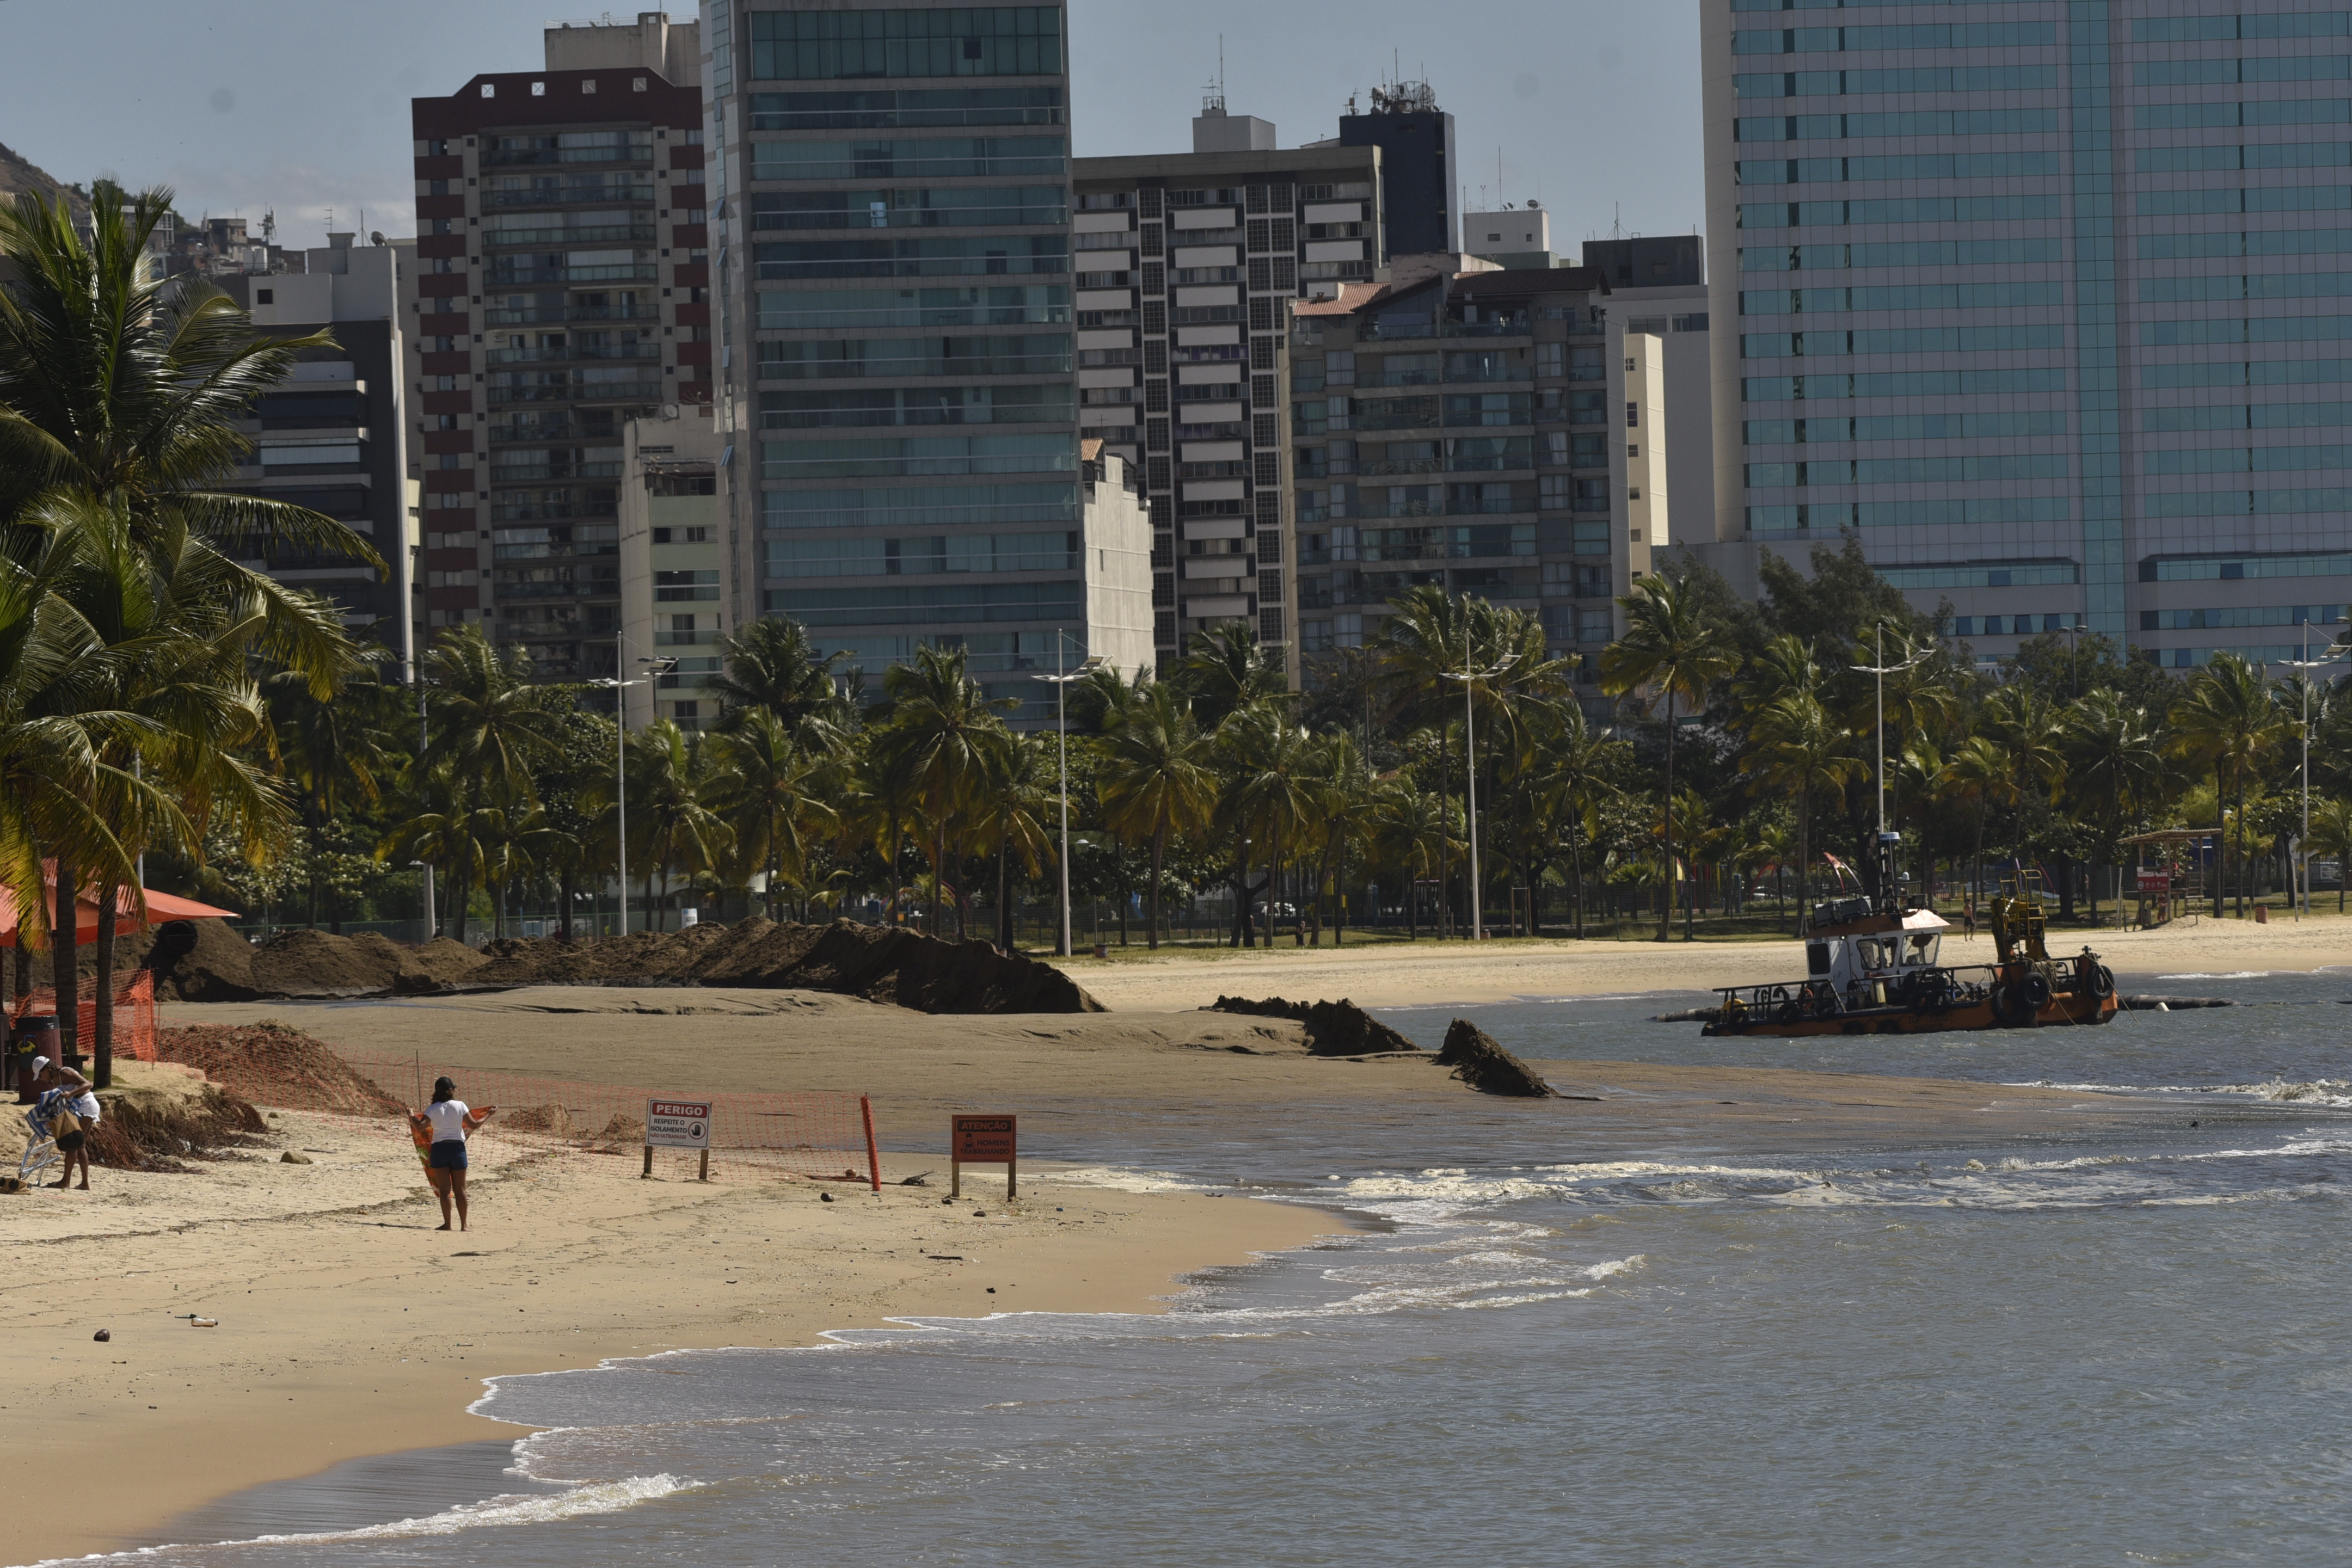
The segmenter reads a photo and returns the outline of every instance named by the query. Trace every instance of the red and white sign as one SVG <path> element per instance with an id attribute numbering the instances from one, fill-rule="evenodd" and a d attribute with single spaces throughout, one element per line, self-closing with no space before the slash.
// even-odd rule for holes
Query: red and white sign
<path id="1" fill-rule="evenodd" d="M 709 1150 L 710 1146 L 710 1114 L 712 1107 L 709 1102 L 657 1099 L 650 1100 L 646 1123 L 645 1146 Z"/>
<path id="2" fill-rule="evenodd" d="M 2145 894 L 2168 892 L 2171 885 L 2171 878 L 2169 873 L 2160 870 L 2143 870 L 2137 872 L 2138 892 Z"/>

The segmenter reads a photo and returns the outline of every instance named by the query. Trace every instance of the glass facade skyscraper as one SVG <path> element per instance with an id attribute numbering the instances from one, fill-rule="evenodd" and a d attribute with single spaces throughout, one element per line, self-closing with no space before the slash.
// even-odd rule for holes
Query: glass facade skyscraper
<path id="1" fill-rule="evenodd" d="M 2080 626 L 2182 667 L 2230 648 L 2267 662 L 2293 655 L 2301 622 L 2332 619 L 2352 597 L 2352 12 L 2213 0 L 2063 0 L 1840 5 L 1834 0 L 1706 0 L 1705 44 L 1719 539 L 1786 549 L 1856 528 L 1872 560 L 1925 609 L 1949 601 L 1952 632 L 1990 659 L 2031 635 Z"/>
<path id="2" fill-rule="evenodd" d="M 1056 667 L 1056 630 L 1071 633 L 1060 657 L 1073 665 L 1087 653 L 1080 471 L 1075 401 L 1065 23 L 1058 5 L 943 5 L 923 0 L 731 8 L 711 0 L 704 16 L 714 182 L 724 190 L 720 235 L 722 501 L 730 521 L 738 620 L 788 615 L 877 683 L 922 644 L 962 647 L 983 686 L 1051 716 L 1051 690 L 1028 677 Z"/>

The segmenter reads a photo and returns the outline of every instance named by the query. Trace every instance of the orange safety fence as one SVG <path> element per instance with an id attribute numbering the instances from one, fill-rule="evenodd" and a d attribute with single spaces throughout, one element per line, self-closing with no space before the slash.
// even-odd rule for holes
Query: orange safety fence
<path id="1" fill-rule="evenodd" d="M 156 1015 L 152 970 L 142 968 L 117 973 L 111 1046 L 116 1058 L 149 1061 L 156 1061 Z M 76 1051 L 87 1056 L 93 1047 L 95 1009 L 99 994 L 99 978 L 94 974 L 82 978 L 78 986 L 79 1023 Z M 7 1014 L 12 1035 L 16 1025 L 27 1016 L 54 1016 L 58 1007 L 54 989 L 43 987 L 12 998 Z"/>
<path id="2" fill-rule="evenodd" d="M 450 1076 L 463 1102 L 497 1111 L 471 1137 L 485 1144 L 484 1156 L 557 1158 L 636 1155 L 643 1147 L 650 1099 L 709 1102 L 710 1156 L 714 1176 L 731 1168 L 779 1176 L 880 1186 L 869 1103 L 864 1096 L 834 1092 L 703 1092 L 665 1091 L 452 1066 L 407 1058 L 347 1056 L 291 1034 L 282 1051 L 230 1050 L 215 1051 L 175 1042 L 166 1047 L 166 1057 L 202 1068 L 207 1079 L 258 1106 L 350 1118 L 389 1137 L 413 1137 L 405 1112 L 427 1104 L 436 1077 Z M 691 1156 L 694 1150 L 662 1150 L 662 1155 Z"/>

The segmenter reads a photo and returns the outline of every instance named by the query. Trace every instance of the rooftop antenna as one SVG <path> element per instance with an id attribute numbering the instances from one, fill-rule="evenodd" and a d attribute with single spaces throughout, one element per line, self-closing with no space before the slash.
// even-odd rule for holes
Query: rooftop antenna
<path id="1" fill-rule="evenodd" d="M 1612 240 L 1620 240 L 1625 237 L 1622 225 L 1622 203 L 1612 202 L 1612 223 L 1611 236 Z"/>
<path id="2" fill-rule="evenodd" d="M 273 244 L 275 240 L 276 226 L 273 208 L 266 211 L 262 225 L 262 232 L 265 244 Z"/>

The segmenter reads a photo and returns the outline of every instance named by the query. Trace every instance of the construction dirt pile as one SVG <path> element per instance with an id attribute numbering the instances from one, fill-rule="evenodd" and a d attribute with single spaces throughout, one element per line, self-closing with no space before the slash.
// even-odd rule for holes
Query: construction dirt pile
<path id="1" fill-rule="evenodd" d="M 124 1085 L 101 1094 L 102 1114 L 89 1134 L 89 1154 L 96 1164 L 123 1170 L 184 1171 L 187 1157 L 202 1158 L 223 1148 L 249 1147 L 268 1129 L 262 1113 L 247 1100 L 190 1074 L 176 1083 L 163 1067 L 151 1067 L 139 1073 L 123 1072 Z"/>
<path id="2" fill-rule="evenodd" d="M 1222 996 L 1208 1010 L 1252 1016 L 1289 1019 L 1302 1023 L 1308 1051 L 1320 1056 L 1360 1056 L 1396 1052 L 1419 1052 L 1420 1047 L 1399 1032 L 1376 1019 L 1349 1000 L 1292 1002 L 1277 998 L 1258 1000 Z"/>
<path id="3" fill-rule="evenodd" d="M 1457 1017 L 1450 1026 L 1436 1064 L 1454 1070 L 1451 1075 L 1482 1092 L 1519 1097 L 1555 1097 L 1557 1092 L 1539 1073 L 1470 1022 Z"/>
<path id="4" fill-rule="evenodd" d="M 583 942 L 530 938 L 496 939 L 478 952 L 446 937 L 412 948 L 371 933 L 348 937 L 308 929 L 283 931 L 257 947 L 210 919 L 160 927 L 153 942 L 125 943 L 127 959 L 152 958 L 159 998 L 202 1002 L 400 995 L 547 984 L 735 987 L 830 991 L 931 1013 L 1097 1012 L 1101 1005 L 1055 967 L 979 942 L 951 942 L 907 930 L 837 921 L 826 925 L 780 924 L 755 917 L 731 926 L 709 922 L 677 933 L 647 933 Z"/>
<path id="5" fill-rule="evenodd" d="M 357 1071 L 327 1043 L 286 1024 L 268 1020 L 250 1026 L 195 1025 L 157 1030 L 158 1059 L 195 1068 L 211 1082 L 240 1099 L 264 1105 L 333 1114 L 396 1115 L 404 1113 L 404 1103 Z"/>

